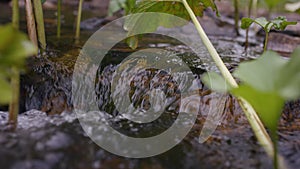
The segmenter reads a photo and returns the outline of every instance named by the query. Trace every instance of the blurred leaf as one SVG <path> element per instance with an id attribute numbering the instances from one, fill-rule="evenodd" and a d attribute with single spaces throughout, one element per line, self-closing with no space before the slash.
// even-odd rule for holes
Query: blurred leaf
<path id="1" fill-rule="evenodd" d="M 168 1 L 146 0 L 139 0 L 130 11 L 131 14 L 135 14 L 140 13 L 140 15 L 132 15 L 127 19 L 125 20 L 124 29 L 128 31 L 128 36 L 132 36 L 137 32 L 146 32 L 150 33 L 155 32 L 157 28 L 161 26 L 166 28 L 170 28 L 182 26 L 188 23 L 190 20 L 189 14 L 182 3 L 177 1 Z M 195 15 L 198 16 L 203 16 L 203 11 L 207 8 L 211 8 L 219 15 L 217 8 L 213 0 L 187 0 Z M 156 12 L 157 14 L 156 16 L 152 15 L 142 15 L 148 12 Z M 173 15 L 180 17 L 186 20 L 179 21 L 178 18 L 175 22 Z M 169 14 L 173 16 L 168 17 L 158 13 Z M 138 42 L 138 37 L 135 41 Z"/>
<path id="2" fill-rule="evenodd" d="M 258 90 L 269 93 L 276 93 L 286 100 L 291 100 L 295 99 L 300 96 L 300 68 L 299 70 L 300 64 L 300 47 L 293 52 L 293 53 L 289 61 L 279 56 L 277 53 L 269 51 L 264 53 L 261 57 L 254 61 L 246 62 L 240 64 L 238 69 L 233 74 L 243 82 Z"/>
<path id="3" fill-rule="evenodd" d="M 278 121 L 282 112 L 283 106 L 285 101 L 298 98 L 300 95 L 300 57 L 300 48 L 298 48 L 293 54 L 291 59 L 288 61 L 279 56 L 277 53 L 268 51 L 264 53 L 261 57 L 253 61 L 245 62 L 240 64 L 238 68 L 233 74 L 242 81 L 242 85 L 236 88 L 231 91 L 234 95 L 243 97 L 245 99 L 251 104 L 258 113 L 265 125 L 273 131 L 277 129 Z"/>
<path id="4" fill-rule="evenodd" d="M 0 37 L 1 35 L 0 44 L 0 65 L 3 66 L 15 66 L 20 67 L 23 65 L 24 61 L 25 58 L 31 55 L 33 55 L 37 53 L 37 48 L 27 39 L 26 35 L 14 29 L 11 25 L 6 25 L 8 26 L 0 26 Z"/>
<path id="5" fill-rule="evenodd" d="M 248 29 L 254 21 L 256 23 L 259 25 L 264 28 L 265 28 L 268 23 L 269 22 L 265 19 L 267 18 L 262 17 L 254 19 L 250 18 L 242 18 L 241 24 L 241 28 L 244 29 Z"/>
<path id="6" fill-rule="evenodd" d="M 126 0 L 110 0 L 109 4 L 109 8 L 108 11 L 110 16 L 113 15 L 114 12 L 118 11 L 123 8 L 124 8 L 126 4 Z"/>
<path id="7" fill-rule="evenodd" d="M 126 42 L 130 48 L 134 50 L 135 49 L 138 47 L 138 37 L 136 36 L 130 36 L 132 37 L 128 37 L 126 40 Z"/>
<path id="8" fill-rule="evenodd" d="M 225 93 L 229 91 L 230 90 L 230 86 L 222 76 L 214 72 L 209 72 L 205 74 L 204 74 L 201 79 L 205 85 L 209 87 L 209 88 L 213 90 L 221 93 Z"/>
<path id="9" fill-rule="evenodd" d="M 283 30 L 289 25 L 295 25 L 298 23 L 296 22 L 288 22 L 286 18 L 287 17 L 280 16 L 271 21 L 274 25 L 272 26 L 277 30 Z"/>
<path id="10" fill-rule="evenodd" d="M 0 100 L 0 104 L 5 104 L 9 102 L 12 98 L 12 90 L 10 84 L 7 79 L 3 76 L 1 75 L 1 71 L 0 73 L 0 91 L 1 95 Z"/>
<path id="11" fill-rule="evenodd" d="M 165 13 L 177 16 L 182 18 L 190 22 L 190 18 L 188 13 L 184 6 L 181 2 L 169 1 L 141 0 L 136 4 L 134 8 L 132 8 L 130 12 L 131 14 L 148 12 L 152 12 Z M 211 7 L 218 15 L 218 11 L 216 6 L 213 0 L 188 0 L 189 4 L 196 16 L 203 16 L 203 12 L 205 8 L 207 8 Z M 168 28 L 174 27 L 177 26 L 182 26 L 188 22 L 180 23 L 178 23 L 167 20 L 165 18 L 161 18 L 158 16 L 155 21 L 147 24 L 145 25 L 151 25 L 150 28 L 144 27 L 143 29 L 149 30 L 149 32 L 153 32 L 158 28 L 156 27 L 162 26 Z M 125 23 L 124 28 L 130 32 L 133 29 L 137 22 L 142 22 L 150 20 L 141 16 L 137 17 L 130 17 Z"/>
<path id="12" fill-rule="evenodd" d="M 13 28 L 10 24 L 5 26 L 0 26 L 0 82 L 0 104 L 4 104 L 9 102 L 12 96 L 12 90 L 10 86 L 9 81 L 11 74 L 10 70 L 12 66 L 20 69 L 23 65 L 26 57 L 33 55 L 37 53 L 37 48 L 27 39 L 26 35 Z"/>
<path id="13" fill-rule="evenodd" d="M 279 56 L 277 53 L 269 51 L 265 52 L 261 57 L 255 60 L 241 63 L 233 75 L 241 80 L 239 87 L 230 89 L 222 88 L 224 86 L 225 80 L 215 73 L 211 73 L 204 75 L 203 82 L 209 87 L 214 90 L 223 92 L 224 91 L 229 90 L 233 95 L 241 97 L 247 100 L 253 107 L 255 109 L 265 125 L 273 131 L 277 129 L 277 126 L 285 101 L 300 98 L 300 48 L 297 48 L 293 53 L 289 61 Z"/>
<path id="14" fill-rule="evenodd" d="M 289 61 L 285 66 L 280 72 L 280 78 L 277 83 L 278 83 L 278 88 L 280 88 L 280 95 L 287 99 L 292 100 L 296 99 L 300 97 L 300 47 L 299 47 L 293 52 Z"/>
<path id="15" fill-rule="evenodd" d="M 257 59 L 253 61 L 244 62 L 239 65 L 238 69 L 234 72 L 234 76 L 238 78 L 243 82 L 249 85 L 258 90 L 266 92 L 273 92 L 277 90 L 278 90 L 278 81 L 280 81 L 280 73 L 285 65 L 286 65 L 287 61 L 281 57 L 276 53 L 271 51 L 266 51 L 262 56 Z"/>
<path id="16" fill-rule="evenodd" d="M 253 107 L 256 111 L 264 124 L 271 130 L 273 131 L 277 129 L 278 121 L 281 115 L 285 100 L 280 96 L 274 92 L 263 92 L 259 90 L 255 89 L 248 85 L 243 85 L 243 84 L 238 87 L 239 88 L 232 89 L 231 93 L 235 95 L 235 96 L 239 96 L 243 98 L 249 102 Z"/>
<path id="17" fill-rule="evenodd" d="M 110 0 L 108 12 L 110 12 L 107 14 L 111 16 L 114 13 L 122 9 L 125 9 L 126 14 L 128 14 L 131 9 L 135 6 L 136 0 Z"/>

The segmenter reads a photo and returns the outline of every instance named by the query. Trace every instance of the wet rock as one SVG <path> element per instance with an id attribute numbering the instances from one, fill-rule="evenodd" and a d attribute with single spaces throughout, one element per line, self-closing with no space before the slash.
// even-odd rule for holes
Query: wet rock
<path id="1" fill-rule="evenodd" d="M 296 37 L 290 36 L 282 33 L 278 33 L 273 32 L 269 33 L 269 37 L 268 46 L 267 45 L 268 50 L 272 50 L 277 52 L 285 56 L 289 56 L 294 50 L 295 49 L 300 45 L 300 37 Z"/>
<path id="2" fill-rule="evenodd" d="M 49 165 L 53 167 L 54 166 L 61 162 L 63 158 L 64 154 L 62 153 L 48 153 L 50 154 L 46 154 L 44 158 L 44 159 Z"/>
<path id="3" fill-rule="evenodd" d="M 72 144 L 72 139 L 67 135 L 66 134 L 61 132 L 57 132 L 55 135 L 51 136 L 51 137 L 45 144 L 47 150 L 55 150 L 62 149 L 66 148 Z"/>
<path id="4" fill-rule="evenodd" d="M 35 60 L 31 60 L 29 64 L 31 70 L 26 75 L 22 76 L 21 81 L 21 98 L 22 96 L 20 111 L 22 112 L 33 109 L 41 110 L 49 114 L 59 114 L 64 111 L 68 111 L 71 106 L 71 71 L 67 66 L 60 63 L 56 63 L 46 58 L 35 58 Z"/>
<path id="5" fill-rule="evenodd" d="M 43 112 L 35 110 L 31 110 L 22 114 L 22 116 L 18 116 L 18 128 L 27 129 L 29 129 L 33 127 L 39 127 L 37 128 L 45 127 L 47 123 L 47 116 L 45 112 Z"/>
<path id="6" fill-rule="evenodd" d="M 24 161 L 18 162 L 11 167 L 11 169 L 51 169 L 48 165 L 48 164 L 43 161 L 39 160 L 27 160 L 29 161 Z"/>
<path id="7" fill-rule="evenodd" d="M 49 115 L 59 114 L 68 109 L 67 101 L 67 97 L 65 93 L 64 92 L 60 90 L 56 90 L 51 92 L 48 99 L 43 101 L 45 102 L 44 103 L 42 108 L 41 111 L 43 111 L 47 113 Z"/>
<path id="8" fill-rule="evenodd" d="M 90 18 L 82 21 L 80 24 L 80 28 L 82 29 L 91 30 L 98 29 L 107 21 L 103 18 L 93 17 L 95 18 Z"/>
<path id="9" fill-rule="evenodd" d="M 0 110 L 0 125 L 5 125 L 6 124 L 8 119 L 8 115 L 7 114 L 9 113 L 5 112 L 1 112 Z"/>

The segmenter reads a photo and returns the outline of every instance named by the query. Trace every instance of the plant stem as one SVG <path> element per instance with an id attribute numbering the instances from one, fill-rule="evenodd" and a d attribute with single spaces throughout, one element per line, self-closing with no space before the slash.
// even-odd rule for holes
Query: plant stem
<path id="1" fill-rule="evenodd" d="M 235 15 L 235 30 L 238 37 L 240 35 L 239 30 L 239 0 L 234 0 L 234 4 L 235 12 L 234 11 Z"/>
<path id="2" fill-rule="evenodd" d="M 8 123 L 12 125 L 12 128 L 14 131 L 17 125 L 17 119 L 19 108 L 19 82 L 20 84 L 19 79 L 20 77 L 19 72 L 17 68 L 13 66 L 11 69 L 12 76 L 11 77 L 11 85 L 12 89 L 14 89 L 12 94 L 12 98 L 9 104 L 9 116 Z M 18 0 L 13 0 L 12 3 L 12 24 L 15 29 L 19 29 L 19 7 Z"/>
<path id="3" fill-rule="evenodd" d="M 11 78 L 11 84 L 13 91 L 12 95 L 12 99 L 9 105 L 9 123 L 10 125 L 11 123 L 13 131 L 16 128 L 17 124 L 17 118 L 19 111 L 19 96 L 20 88 L 19 90 L 20 84 L 20 75 L 18 69 L 16 67 L 12 67 L 11 70 L 12 75 Z"/>
<path id="4" fill-rule="evenodd" d="M 33 11 L 32 2 L 31 0 L 25 0 L 26 15 L 27 27 L 28 34 L 30 39 L 36 47 L 38 47 L 37 36 L 36 28 L 35 19 Z"/>
<path id="5" fill-rule="evenodd" d="M 57 37 L 60 38 L 61 34 L 61 0 L 57 0 Z"/>
<path id="6" fill-rule="evenodd" d="M 253 5 L 253 12 L 252 12 L 255 19 L 257 15 L 257 6 L 258 0 L 253 0 L 252 7 Z"/>
<path id="7" fill-rule="evenodd" d="M 43 11 L 42 7 L 41 0 L 33 0 L 33 4 L 35 16 L 37 27 L 38 38 L 40 45 L 40 46 L 42 49 L 46 49 L 46 41 L 45 32 L 43 16 Z"/>
<path id="8" fill-rule="evenodd" d="M 267 49 L 268 41 L 268 37 L 269 33 L 266 31 L 264 32 L 266 33 L 265 38 L 264 49 L 264 53 Z"/>
<path id="9" fill-rule="evenodd" d="M 77 17 L 76 30 L 75 39 L 77 39 L 77 41 L 80 37 L 80 24 L 81 20 L 82 10 L 83 0 L 80 0 L 79 3 L 78 12 Z"/>
<path id="10" fill-rule="evenodd" d="M 216 64 L 218 68 L 219 68 L 221 73 L 224 77 L 232 86 L 232 87 L 236 87 L 238 86 L 236 82 L 227 68 L 224 64 L 222 60 L 214 47 L 207 36 L 200 24 L 192 10 L 188 4 L 186 0 L 182 0 L 182 1 L 190 16 L 199 34 L 202 41 L 206 47 L 212 58 Z"/>
<path id="11" fill-rule="evenodd" d="M 277 156 L 278 152 L 278 148 L 277 145 L 278 141 L 277 128 L 276 126 L 276 129 L 271 131 L 271 137 L 273 141 L 274 154 L 273 159 L 273 163 L 274 169 L 278 169 L 279 165 L 278 167 L 278 154 Z"/>
<path id="12" fill-rule="evenodd" d="M 245 46 L 245 52 L 248 48 L 249 44 L 249 27 L 246 31 L 246 35 Z M 248 12 L 248 18 L 252 17 L 251 16 L 251 12 L 252 8 L 253 0 L 251 0 L 249 1 Z"/>
<path id="13" fill-rule="evenodd" d="M 238 98 L 239 103 L 243 109 L 248 120 L 257 138 L 261 145 L 265 150 L 270 157 L 273 157 L 274 153 L 273 145 L 270 138 L 265 129 L 264 126 L 253 108 L 247 101 L 242 98 Z M 187 0 L 182 0 L 182 4 L 183 3 L 191 18 L 198 32 L 203 43 L 206 47 L 212 58 L 216 64 L 216 65 L 227 82 L 233 87 L 238 87 L 238 85 L 218 54 L 207 36 L 204 31 L 192 10 L 187 2 Z M 281 160 L 279 164 L 283 167 L 281 168 L 286 168 L 283 160 Z"/>
<path id="14" fill-rule="evenodd" d="M 15 29 L 19 29 L 19 7 L 18 0 L 13 0 L 12 3 L 12 13 L 13 11 L 12 16 L 12 24 Z"/>

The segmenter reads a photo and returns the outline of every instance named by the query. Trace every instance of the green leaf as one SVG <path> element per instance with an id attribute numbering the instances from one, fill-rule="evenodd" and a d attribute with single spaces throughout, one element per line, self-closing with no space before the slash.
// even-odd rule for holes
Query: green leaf
<path id="1" fill-rule="evenodd" d="M 222 76 L 214 72 L 208 72 L 203 75 L 201 79 L 203 83 L 211 89 L 218 92 L 223 93 L 225 93 L 229 91 L 230 90 L 230 86 Z"/>
<path id="2" fill-rule="evenodd" d="M 296 22 L 288 22 L 286 18 L 287 17 L 280 16 L 271 21 L 274 25 L 272 26 L 277 30 L 283 30 L 289 25 L 295 25 L 298 23 Z"/>
<path id="3" fill-rule="evenodd" d="M 135 50 L 138 46 L 138 37 L 136 36 L 130 36 L 132 37 L 128 37 L 126 40 L 126 42 L 131 49 Z"/>
<path id="4" fill-rule="evenodd" d="M 300 51 L 300 47 L 294 51 L 290 60 L 289 61 L 280 57 L 277 53 L 268 51 L 264 53 L 261 57 L 256 60 L 242 63 L 234 73 L 234 75 L 242 81 L 242 85 L 236 88 L 231 91 L 234 95 L 239 96 L 245 99 L 255 108 L 265 125 L 272 130 L 276 130 L 278 121 L 280 117 L 284 103 L 287 100 L 297 99 L 300 95 Z"/>
<path id="5" fill-rule="evenodd" d="M 132 36 L 137 32 L 147 32 L 151 33 L 156 31 L 156 29 L 160 26 L 167 28 L 178 27 L 187 24 L 190 19 L 189 15 L 183 4 L 179 0 L 169 1 L 147 0 L 140 0 L 130 11 L 131 14 L 135 14 L 139 13 L 139 15 L 132 16 L 125 20 L 124 29 L 128 31 L 128 36 Z M 203 16 L 203 12 L 205 8 L 211 8 L 219 14 L 216 6 L 213 0 L 188 0 L 188 2 L 196 16 Z M 166 15 L 158 14 L 160 13 L 171 14 L 182 18 L 187 21 L 178 22 L 178 20 L 174 21 L 171 17 L 166 17 Z M 148 12 L 156 12 L 157 14 L 156 16 L 144 15 L 142 14 Z"/>
<path id="6" fill-rule="evenodd" d="M 147 0 L 142 0 L 137 3 L 133 9 L 131 9 L 131 14 L 149 12 L 156 12 L 165 13 L 177 16 L 189 21 L 190 19 L 189 15 L 187 11 L 182 3 L 177 1 L 167 1 Z M 211 7 L 218 15 L 218 11 L 216 6 L 213 0 L 188 0 L 188 2 L 196 16 L 203 16 L 203 12 L 205 8 L 207 8 Z M 178 26 L 182 26 L 188 22 L 180 23 L 176 23 L 166 20 L 167 19 L 157 17 L 157 18 L 156 22 L 152 22 L 145 25 L 151 25 L 150 31 L 155 31 L 157 27 L 162 26 L 166 27 L 167 28 Z M 136 25 L 136 22 L 141 22 L 149 20 L 149 19 L 140 17 L 142 18 L 141 19 L 132 17 L 133 18 L 131 18 L 125 22 L 124 28 L 130 32 L 131 29 L 133 25 Z M 147 28 L 146 26 L 145 29 Z M 154 27 L 155 29 L 152 28 Z"/>
<path id="7" fill-rule="evenodd" d="M 135 6 L 136 0 L 110 0 L 109 4 L 108 13 L 109 16 L 114 15 L 112 14 L 122 9 L 125 9 L 125 13 L 128 14 L 131 9 Z"/>
<path id="8" fill-rule="evenodd" d="M 275 93 L 271 92 L 263 92 L 252 87 L 248 85 L 241 85 L 237 88 L 231 90 L 232 94 L 243 98 L 249 102 L 251 104 L 258 114 L 262 121 L 269 129 L 273 131 L 277 129 L 278 121 L 281 115 L 282 110 L 284 105 L 284 100 L 282 97 Z"/>
<path id="9" fill-rule="evenodd" d="M 11 25 L 6 25 L 8 26 L 0 26 L 0 34 L 1 38 L 0 43 L 0 65 L 3 66 L 16 66 L 20 67 L 23 65 L 24 61 L 25 58 L 31 55 L 33 55 L 37 53 L 37 49 L 34 44 L 33 44 L 27 39 L 26 35 L 14 29 Z"/>
<path id="10" fill-rule="evenodd" d="M 296 22 L 289 22 L 285 17 L 281 16 L 280 16 L 270 21 L 265 20 L 267 19 L 263 17 L 262 17 L 254 19 L 248 18 L 242 18 L 241 24 L 241 28 L 243 29 L 247 29 L 252 25 L 250 24 L 255 23 L 261 26 L 265 31 L 266 32 L 271 32 L 269 31 L 273 28 L 277 30 L 283 30 L 289 25 L 294 25 L 298 23 Z"/>
<path id="11" fill-rule="evenodd" d="M 280 88 L 280 95 L 287 99 L 292 100 L 296 99 L 300 97 L 300 52 L 300 48 L 299 46 L 292 54 L 290 60 L 281 71 L 279 75 L 281 77 L 280 78 L 277 83 L 278 83 L 278 87 Z"/>
<path id="12" fill-rule="evenodd" d="M 286 60 L 281 57 L 276 53 L 271 51 L 266 51 L 262 56 L 255 60 L 251 61 L 244 62 L 239 65 L 238 69 L 234 72 L 234 76 L 238 78 L 243 82 L 249 85 L 258 90 L 266 92 L 273 92 L 277 90 L 278 90 L 278 84 L 277 84 L 280 78 L 280 73 L 283 68 L 287 62 L 287 60 Z"/>
<path id="13" fill-rule="evenodd" d="M 253 19 L 249 18 L 242 18 L 241 23 L 241 28 L 243 29 L 247 29 L 251 26 L 254 21 Z"/>
<path id="14" fill-rule="evenodd" d="M 11 100 L 12 96 L 12 92 L 13 92 L 9 83 L 9 81 L 11 74 L 11 67 L 15 67 L 21 69 L 25 61 L 25 58 L 29 56 L 37 53 L 37 49 L 34 44 L 33 44 L 27 39 L 26 35 L 13 28 L 10 24 L 5 26 L 0 26 L 0 82 L 0 104 L 5 104 L 9 102 Z"/>
<path id="15" fill-rule="evenodd" d="M 269 51 L 265 52 L 259 59 L 253 61 L 245 62 L 240 64 L 238 69 L 233 74 L 240 79 L 240 80 L 258 90 L 265 92 L 271 92 L 275 93 L 279 95 L 283 98 L 287 100 L 291 100 L 295 99 L 300 96 L 300 68 L 299 70 L 300 64 L 300 48 L 297 48 L 293 53 L 289 61 L 279 56 L 277 53 Z"/>
<path id="16" fill-rule="evenodd" d="M 247 18 L 242 18 L 241 24 L 241 28 L 243 29 L 247 29 L 252 25 L 250 24 L 255 23 L 259 25 L 265 30 L 269 28 L 271 27 L 269 26 L 273 26 L 269 24 L 271 23 L 267 21 L 266 18 L 262 17 L 260 17 L 255 19 Z"/>
<path id="17" fill-rule="evenodd" d="M 293 53 L 289 60 L 280 57 L 277 53 L 269 51 L 265 52 L 261 57 L 255 60 L 241 63 L 234 73 L 234 76 L 240 79 L 241 83 L 237 88 L 231 88 L 227 89 L 222 87 L 227 82 L 216 73 L 209 73 L 203 76 L 203 80 L 206 85 L 215 91 L 222 92 L 228 90 L 234 95 L 243 98 L 249 102 L 257 112 L 264 124 L 273 131 L 277 130 L 277 126 L 285 101 L 300 98 L 300 46 Z"/>
<path id="18" fill-rule="evenodd" d="M 126 4 L 126 0 L 110 0 L 109 5 L 108 11 L 110 16 L 115 12 L 121 10 L 119 9 L 125 8 Z"/>
<path id="19" fill-rule="evenodd" d="M 9 102 L 12 98 L 12 90 L 10 85 L 6 78 L 1 74 L 1 71 L 0 73 L 0 91 L 1 95 L 0 100 L 0 104 L 5 104 L 9 103 Z"/>

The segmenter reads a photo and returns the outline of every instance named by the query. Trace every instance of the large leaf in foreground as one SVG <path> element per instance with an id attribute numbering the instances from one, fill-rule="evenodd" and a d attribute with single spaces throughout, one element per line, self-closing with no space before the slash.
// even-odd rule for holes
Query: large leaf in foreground
<path id="1" fill-rule="evenodd" d="M 183 4 L 183 3 L 176 1 L 167 1 L 147 0 L 140 0 L 136 5 L 130 12 L 131 14 L 149 12 L 153 12 L 164 13 L 174 15 L 182 18 L 189 21 L 190 19 L 189 15 Z M 125 22 L 124 28 L 130 32 L 130 31 L 136 24 L 136 22 L 145 22 L 145 24 L 151 27 L 148 28 L 150 32 L 154 32 L 158 26 L 163 26 L 168 28 L 172 27 L 177 26 L 182 26 L 183 23 L 178 23 L 166 20 L 158 17 L 156 21 L 157 22 L 146 23 L 150 20 L 146 18 L 143 18 L 139 19 L 132 17 Z M 196 16 L 203 16 L 203 12 L 205 8 L 211 7 L 212 9 L 218 13 L 217 8 L 213 0 L 188 0 L 188 2 L 193 11 Z M 147 30 L 147 27 L 143 28 Z"/>
<path id="2" fill-rule="evenodd" d="M 130 10 L 130 14 L 135 14 L 139 13 L 141 15 L 132 15 L 126 20 L 124 25 L 124 29 L 128 31 L 128 36 L 132 36 L 137 32 L 155 32 L 157 28 L 161 26 L 167 28 L 169 28 L 186 25 L 190 19 L 189 15 L 183 4 L 180 0 L 169 1 L 157 0 L 141 0 Z M 198 16 L 203 16 L 204 9 L 211 7 L 218 14 L 217 8 L 213 0 L 187 0 L 195 15 Z M 175 22 L 173 17 L 166 17 L 158 13 L 163 13 L 177 16 L 187 21 L 178 21 L 178 18 Z M 148 12 L 154 12 L 158 14 L 156 16 L 152 15 L 142 15 Z"/>
<path id="3" fill-rule="evenodd" d="M 267 127 L 273 131 L 277 130 L 277 125 L 283 108 L 284 102 L 288 100 L 292 100 L 296 99 L 300 97 L 300 47 L 294 51 L 294 52 L 289 60 L 284 59 L 274 52 L 267 51 L 259 58 L 257 60 L 245 62 L 240 64 L 237 70 L 234 72 L 234 76 L 240 79 L 241 83 L 238 88 L 227 88 L 230 92 L 236 96 L 241 97 L 247 100 L 254 108 L 257 112 L 263 122 Z M 214 76 L 210 76 L 210 80 L 204 79 L 204 83 L 208 86 L 218 86 L 209 84 L 211 83 L 220 83 L 220 77 L 216 78 L 214 74 Z"/>

